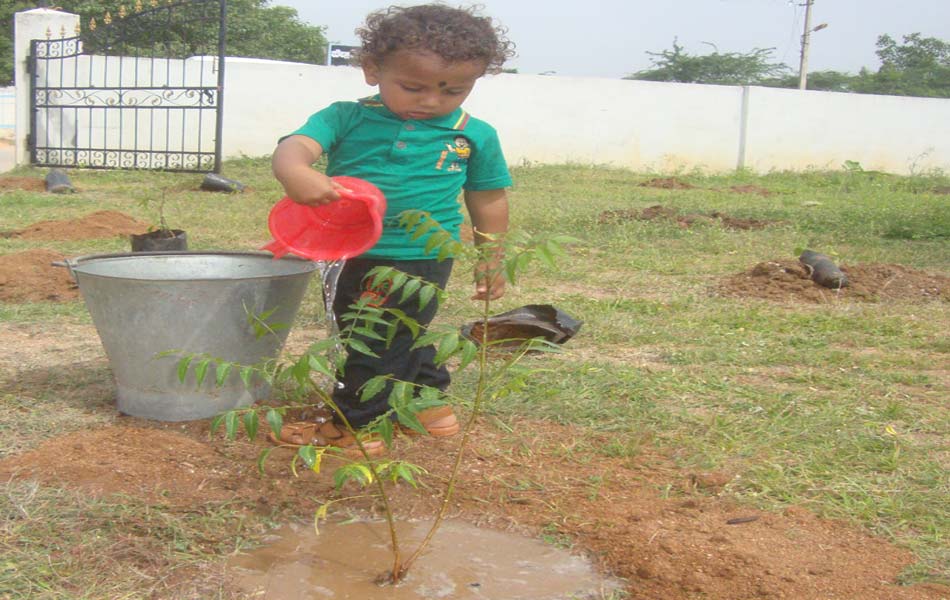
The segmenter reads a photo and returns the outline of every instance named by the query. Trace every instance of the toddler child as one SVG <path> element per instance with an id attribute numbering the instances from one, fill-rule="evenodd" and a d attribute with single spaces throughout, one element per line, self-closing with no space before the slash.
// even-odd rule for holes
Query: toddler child
<path id="1" fill-rule="evenodd" d="M 416 240 L 398 224 L 398 215 L 405 210 L 425 210 L 458 240 L 462 217 L 458 197 L 461 191 L 479 245 L 506 233 L 508 225 L 507 187 L 512 183 L 496 132 L 490 125 L 469 115 L 461 106 L 483 74 L 497 72 L 514 51 L 503 30 L 469 10 L 433 4 L 392 8 L 371 14 L 357 32 L 363 41 L 358 56 L 366 83 L 378 87 L 378 94 L 356 101 L 336 102 L 311 116 L 305 125 L 280 141 L 272 158 L 273 172 L 291 199 L 305 205 L 325 204 L 340 198 L 331 176 L 346 175 L 369 180 L 385 194 L 388 206 L 382 235 L 377 244 L 363 255 L 347 260 L 342 267 L 332 308 L 334 315 L 341 315 L 368 290 L 365 275 L 376 266 L 392 267 L 444 288 L 452 267 L 452 259 L 439 261 L 425 251 L 428 234 Z M 435 365 L 433 346 L 411 349 L 415 339 L 402 325 L 391 344 L 365 337 L 359 337 L 379 358 L 349 350 L 333 399 L 353 428 L 360 428 L 388 410 L 389 386 L 367 402 L 360 399 L 360 388 L 375 375 L 390 375 L 395 379 L 445 390 L 451 380 L 446 367 Z M 355 441 L 341 424 L 328 419 L 323 422 L 287 425 L 279 438 L 281 442 L 351 448 Z M 475 300 L 496 299 L 504 294 L 504 279 L 497 271 L 498 254 L 488 253 L 476 268 Z M 458 421 L 450 406 L 442 406 L 421 411 L 417 416 L 431 436 L 449 436 L 460 430 Z M 420 310 L 415 297 L 400 305 L 396 298 L 386 298 L 385 306 L 397 306 L 425 328 L 435 316 L 435 302 Z M 382 441 L 372 440 L 363 445 L 372 455 L 384 452 Z M 312 164 L 326 153 L 328 164 L 325 174 L 313 169 Z"/>

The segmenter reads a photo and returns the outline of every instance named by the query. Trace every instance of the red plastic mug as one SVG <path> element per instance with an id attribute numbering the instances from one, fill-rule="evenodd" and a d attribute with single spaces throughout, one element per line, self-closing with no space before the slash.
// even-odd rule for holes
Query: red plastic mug
<path id="1" fill-rule="evenodd" d="M 335 176 L 330 179 L 347 189 L 339 191 L 340 199 L 324 205 L 312 206 L 297 203 L 286 197 L 275 204 L 269 213 L 268 226 L 274 240 L 262 248 L 274 254 L 275 259 L 289 253 L 312 260 L 327 261 L 341 260 L 362 254 L 376 244 L 382 233 L 382 220 L 386 210 L 386 200 L 381 191 L 371 183 L 362 179 L 346 176 Z"/>

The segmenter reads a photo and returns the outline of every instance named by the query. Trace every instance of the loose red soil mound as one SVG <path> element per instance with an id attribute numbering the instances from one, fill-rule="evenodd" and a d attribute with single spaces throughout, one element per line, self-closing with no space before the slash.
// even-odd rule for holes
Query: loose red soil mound
<path id="1" fill-rule="evenodd" d="M 634 461 L 564 452 L 579 443 L 607 444 L 608 438 L 591 440 L 588 433 L 543 422 L 513 422 L 514 433 L 500 431 L 482 423 L 474 432 L 450 514 L 488 527 L 557 536 L 575 543 L 574 551 L 587 551 L 605 572 L 625 578 L 631 598 L 662 600 L 721 598 L 730 600 L 832 598 L 871 600 L 938 600 L 950 592 L 939 586 L 896 586 L 898 572 L 913 561 L 910 554 L 845 524 L 819 519 L 804 509 L 790 508 L 783 513 L 769 513 L 737 505 L 720 494 L 733 477 L 725 473 L 682 473 L 669 460 L 645 449 Z M 207 435 L 207 421 L 163 424 L 127 418 L 118 426 L 67 434 L 41 444 L 37 449 L 0 461 L 0 478 L 31 478 L 57 486 L 82 489 L 101 497 L 116 493 L 184 509 L 210 501 L 231 499 L 234 507 L 269 515 L 312 517 L 318 502 L 359 493 L 355 488 L 334 493 L 331 459 L 327 458 L 320 474 L 301 469 L 301 478 L 293 477 L 288 466 L 294 449 L 276 449 L 266 463 L 266 477 L 257 475 L 254 458 L 267 444 L 261 431 L 256 441 L 229 442 Z M 456 439 L 399 438 L 394 456 L 425 467 L 432 492 L 401 486 L 394 493 L 401 518 L 431 517 Z M 347 505 L 373 514 L 379 510 L 365 500 Z M 673 498 L 660 497 L 660 488 L 672 489 Z"/>
<path id="2" fill-rule="evenodd" d="M 53 267 L 51 262 L 64 260 L 64 256 L 53 251 L 42 249 L 33 249 L 28 251 L 0 256 L 0 302 L 65 301 L 75 299 L 79 295 L 77 286 L 66 268 Z"/>
<path id="3" fill-rule="evenodd" d="M 24 239 L 53 240 L 77 240 L 114 237 L 142 233 L 148 229 L 148 224 L 137 220 L 130 216 L 117 211 L 104 210 L 95 212 L 79 219 L 65 220 L 54 220 L 37 222 L 23 229 L 6 233 L 6 237 L 14 237 Z"/>
<path id="4" fill-rule="evenodd" d="M 937 300 L 950 301 L 950 277 L 928 273 L 897 264 L 871 264 L 841 265 L 841 269 L 848 277 L 850 285 L 839 290 L 825 288 L 812 281 L 807 271 L 797 260 L 774 260 L 759 263 L 747 271 L 727 278 L 719 287 L 719 292 L 728 296 L 751 297 L 780 301 L 800 301 L 816 303 L 843 301 L 883 302 L 887 301 L 918 302 Z"/>
<path id="5" fill-rule="evenodd" d="M 614 223 L 632 220 L 654 220 L 661 219 L 674 221 L 682 228 L 687 228 L 698 222 L 713 223 L 717 220 L 724 226 L 728 228 L 745 230 L 754 229 L 761 229 L 780 222 L 774 221 L 736 218 L 717 211 L 713 212 L 708 215 L 696 214 L 681 214 L 675 209 L 659 205 L 655 205 L 642 210 L 630 209 L 622 209 L 605 211 L 599 215 L 598 222 L 602 224 Z"/>
<path id="6" fill-rule="evenodd" d="M 655 178 L 639 184 L 642 187 L 651 187 L 665 189 L 696 189 L 693 185 L 675 178 Z"/>
<path id="7" fill-rule="evenodd" d="M 11 176 L 7 177 L 0 177 L 0 191 L 5 190 L 40 191 L 46 191 L 45 180 L 40 178 L 25 177 L 19 176 Z"/>

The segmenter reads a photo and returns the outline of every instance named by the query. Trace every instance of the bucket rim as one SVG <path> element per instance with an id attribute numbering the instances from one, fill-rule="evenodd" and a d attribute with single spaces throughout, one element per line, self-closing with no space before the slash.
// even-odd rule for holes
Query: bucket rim
<path id="1" fill-rule="evenodd" d="M 241 280 L 266 279 L 271 279 L 275 277 L 291 277 L 311 273 L 320 268 L 319 262 L 309 260 L 293 255 L 276 259 L 270 252 L 254 251 L 209 250 L 205 251 L 186 250 L 184 251 L 153 251 L 91 254 L 68 258 L 53 263 L 54 266 L 66 267 L 75 280 L 78 272 L 87 277 L 100 277 L 110 279 L 129 279 L 129 278 L 106 275 L 99 273 L 88 273 L 80 270 L 83 265 L 105 260 L 144 257 L 155 257 L 170 256 L 174 257 L 189 256 L 209 256 L 246 257 L 266 259 L 270 262 L 277 261 L 291 261 L 303 263 L 305 268 L 298 273 L 279 275 L 269 275 L 241 276 Z M 188 281 L 226 281 L 231 278 L 189 278 Z M 176 281 L 165 279 L 153 279 L 146 277 L 133 278 L 139 281 Z"/>

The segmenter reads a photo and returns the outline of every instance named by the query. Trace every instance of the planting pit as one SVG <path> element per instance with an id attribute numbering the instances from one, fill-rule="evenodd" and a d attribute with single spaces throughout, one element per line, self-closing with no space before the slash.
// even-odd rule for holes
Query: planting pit
<path id="1" fill-rule="evenodd" d="M 716 292 L 724 296 L 749 297 L 769 300 L 820 303 L 847 301 L 864 302 L 887 302 L 894 301 L 907 302 L 950 301 L 950 277 L 926 272 L 897 264 L 867 264 L 841 265 L 841 270 L 847 275 L 850 282 L 849 286 L 839 289 L 831 289 L 820 286 L 812 280 L 802 264 L 795 260 L 778 259 L 759 263 L 746 271 L 728 277 L 718 285 Z"/>

